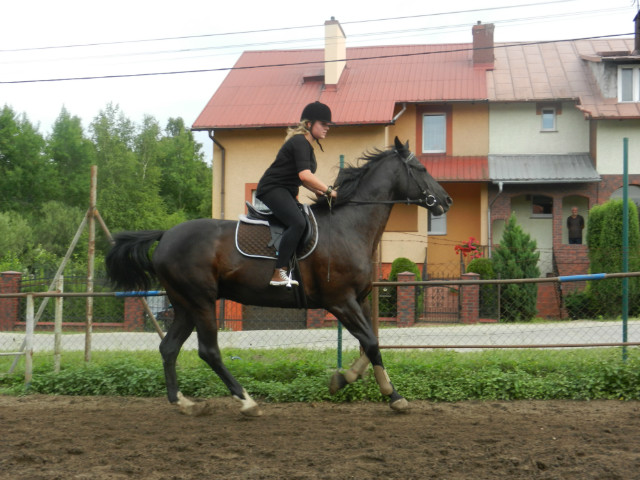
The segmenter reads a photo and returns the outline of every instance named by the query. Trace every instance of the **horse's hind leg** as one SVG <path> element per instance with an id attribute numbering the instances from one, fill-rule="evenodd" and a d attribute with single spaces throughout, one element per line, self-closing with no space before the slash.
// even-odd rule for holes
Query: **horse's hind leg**
<path id="1" fill-rule="evenodd" d="M 217 339 L 217 329 L 215 317 L 215 310 L 213 310 L 211 316 L 206 315 L 212 320 L 198 322 L 197 326 L 198 342 L 198 354 L 214 371 L 228 388 L 235 399 L 241 403 L 241 413 L 247 416 L 261 416 L 262 412 L 258 405 L 249 395 L 229 371 L 223 362 Z"/>
<path id="2" fill-rule="evenodd" d="M 159 349 L 162 357 L 168 398 L 169 402 L 173 404 L 179 404 L 186 400 L 179 391 L 176 370 L 176 361 L 181 348 L 184 343 L 193 331 L 194 325 L 186 317 L 184 310 L 178 305 L 174 305 L 174 319 L 165 336 L 161 341 Z"/>

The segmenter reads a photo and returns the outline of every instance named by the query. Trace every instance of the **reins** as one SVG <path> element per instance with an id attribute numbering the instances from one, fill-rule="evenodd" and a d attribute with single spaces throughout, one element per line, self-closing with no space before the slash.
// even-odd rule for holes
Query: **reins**
<path id="1" fill-rule="evenodd" d="M 407 183 L 409 182 L 409 176 L 416 183 L 422 192 L 425 198 L 412 199 L 408 198 L 403 200 L 386 200 L 370 201 L 348 200 L 342 204 L 344 205 L 348 204 L 355 205 L 393 204 L 422 205 L 428 207 L 432 207 L 437 203 L 437 199 L 432 195 L 427 193 L 420 184 L 420 183 L 414 175 L 410 164 L 409 166 L 409 161 L 416 158 L 412 152 L 405 160 L 396 149 L 395 152 L 402 160 L 406 167 L 408 176 Z M 331 211 L 331 203 L 328 204 Z"/>

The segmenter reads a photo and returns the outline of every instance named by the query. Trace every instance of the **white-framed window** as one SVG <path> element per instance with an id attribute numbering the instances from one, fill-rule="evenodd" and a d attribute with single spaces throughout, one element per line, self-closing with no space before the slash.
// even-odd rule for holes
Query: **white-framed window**
<path id="1" fill-rule="evenodd" d="M 422 153 L 446 153 L 446 138 L 447 134 L 446 129 L 446 113 L 424 113 L 422 120 Z"/>
<path id="2" fill-rule="evenodd" d="M 620 66 L 618 69 L 618 102 L 640 102 L 640 66 Z"/>
<path id="3" fill-rule="evenodd" d="M 541 109 L 541 131 L 557 131 L 556 122 L 556 109 L 553 107 L 545 107 Z"/>
<path id="4" fill-rule="evenodd" d="M 439 216 L 433 216 L 429 211 L 428 220 L 428 235 L 447 235 L 447 215 L 446 213 Z"/>

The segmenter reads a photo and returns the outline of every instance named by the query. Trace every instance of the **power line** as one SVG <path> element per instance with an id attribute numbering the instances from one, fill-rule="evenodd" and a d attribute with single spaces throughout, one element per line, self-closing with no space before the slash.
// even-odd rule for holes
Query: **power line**
<path id="1" fill-rule="evenodd" d="M 0 53 L 60 49 L 102 46 L 109 46 L 136 43 L 143 43 L 163 41 L 183 40 L 248 34 L 267 33 L 300 29 L 307 29 L 320 27 L 324 25 L 307 25 L 301 26 L 283 27 L 264 29 L 230 32 L 155 38 L 149 39 L 127 40 L 108 42 L 103 42 L 49 46 L 34 47 L 11 49 L 0 49 Z M 549 0 L 551 1 L 538 2 L 519 5 L 513 5 L 498 7 L 490 7 L 475 9 L 433 13 L 409 16 L 391 17 L 384 18 L 341 22 L 341 25 L 369 23 L 413 19 L 451 15 L 498 10 L 555 4 L 574 2 L 579 0 Z"/>
<path id="2" fill-rule="evenodd" d="M 312 61 L 285 63 L 259 65 L 240 67 L 226 67 L 207 69 L 200 69 L 173 71 L 94 76 L 73 77 L 46 79 L 19 80 L 11 81 L 0 81 L 0 84 L 15 84 L 38 83 L 105 79 L 128 78 L 170 75 L 204 73 L 218 72 L 238 70 L 247 70 L 265 68 L 271 68 L 318 64 L 347 61 L 349 62 L 393 58 L 397 58 L 469 51 L 473 51 L 473 48 L 459 48 L 435 51 L 361 57 L 346 59 L 339 59 L 331 61 Z M 496 44 L 491 48 L 508 48 L 518 46 L 540 45 L 565 42 L 573 42 L 583 40 L 593 40 L 607 38 L 612 38 L 633 35 L 633 33 L 584 37 L 571 39 L 530 42 L 525 42 L 502 44 Z"/>

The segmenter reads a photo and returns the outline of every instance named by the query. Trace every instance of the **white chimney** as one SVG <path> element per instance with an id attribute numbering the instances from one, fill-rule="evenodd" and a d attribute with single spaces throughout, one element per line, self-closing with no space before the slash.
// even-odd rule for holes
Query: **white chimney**
<path id="1" fill-rule="evenodd" d="M 346 65 L 346 37 L 340 24 L 333 16 L 331 19 L 325 22 L 325 85 L 337 85 L 341 75 Z"/>

